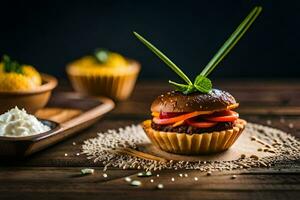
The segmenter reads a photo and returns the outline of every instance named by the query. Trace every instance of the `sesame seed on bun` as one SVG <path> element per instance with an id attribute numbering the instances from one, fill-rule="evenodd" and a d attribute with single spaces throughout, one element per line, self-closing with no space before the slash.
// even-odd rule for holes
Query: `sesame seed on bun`
<path id="1" fill-rule="evenodd" d="M 228 92 L 216 89 L 212 89 L 209 93 L 203 93 L 197 92 L 186 95 L 180 92 L 174 91 L 163 94 L 157 97 L 154 101 L 151 106 L 151 112 L 183 112 L 206 111 L 219 111 L 228 109 L 228 107 L 236 108 L 238 105 L 234 97 Z"/>

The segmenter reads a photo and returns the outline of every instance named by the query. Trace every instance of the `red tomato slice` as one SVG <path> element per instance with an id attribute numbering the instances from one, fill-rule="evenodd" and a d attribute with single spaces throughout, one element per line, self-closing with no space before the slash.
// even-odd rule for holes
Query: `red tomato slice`
<path id="1" fill-rule="evenodd" d="M 210 111 L 196 111 L 194 112 L 193 112 L 185 114 L 170 118 L 162 118 L 162 119 L 158 117 L 154 117 L 153 119 L 154 123 L 159 124 L 170 124 L 175 123 L 179 121 L 181 121 L 198 116 L 198 115 L 202 115 L 209 114 L 212 112 Z"/>
<path id="2" fill-rule="evenodd" d="M 215 115 L 217 116 L 205 117 L 204 119 L 209 121 L 218 122 L 231 122 L 237 120 L 239 118 L 239 114 L 236 112 L 228 110 L 228 111 L 221 113 L 219 114 L 225 114 L 227 115 L 219 116 Z"/>
<path id="3" fill-rule="evenodd" d="M 185 114 L 187 113 L 184 112 L 161 112 L 160 114 L 159 112 L 159 117 L 160 119 L 171 118 Z"/>
<path id="4" fill-rule="evenodd" d="M 186 122 L 189 126 L 190 125 L 194 127 L 201 128 L 209 128 L 214 126 L 218 123 L 217 122 L 201 121 L 186 120 Z"/>

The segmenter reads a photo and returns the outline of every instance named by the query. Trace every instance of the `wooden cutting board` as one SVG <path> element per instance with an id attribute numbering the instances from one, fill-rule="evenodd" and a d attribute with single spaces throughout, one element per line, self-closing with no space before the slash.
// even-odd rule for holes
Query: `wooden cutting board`
<path id="1" fill-rule="evenodd" d="M 114 102 L 106 97 L 90 97 L 82 96 L 76 93 L 70 92 L 62 92 L 58 93 L 54 93 L 51 98 L 46 108 L 39 110 L 35 115 L 44 123 L 50 126 L 51 130 L 47 132 L 35 135 L 23 137 L 10 137 L 0 136 L 0 156 L 27 156 L 43 149 L 68 138 L 72 136 L 95 123 L 99 119 L 114 108 Z"/>
<path id="2" fill-rule="evenodd" d="M 81 115 L 85 111 L 78 109 L 66 108 L 52 107 L 44 108 L 37 111 L 37 113 L 35 113 L 35 116 L 41 119 L 46 119 L 60 123 L 62 123 L 72 119 Z"/>

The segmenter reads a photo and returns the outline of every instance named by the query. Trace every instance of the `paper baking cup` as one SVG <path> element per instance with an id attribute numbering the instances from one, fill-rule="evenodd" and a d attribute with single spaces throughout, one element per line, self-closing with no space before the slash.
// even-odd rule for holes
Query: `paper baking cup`
<path id="1" fill-rule="evenodd" d="M 71 72 L 73 71 L 66 69 L 70 80 L 73 87 L 77 92 L 89 95 L 98 96 L 106 96 L 111 98 L 115 100 L 124 100 L 128 98 L 132 92 L 140 69 L 138 64 L 135 68 L 122 73 L 118 72 L 114 73 L 92 74 L 76 74 Z"/>
<path id="2" fill-rule="evenodd" d="M 151 128 L 151 120 L 147 120 L 142 123 L 142 125 L 147 135 L 153 144 L 163 150 L 169 152 L 179 154 L 187 154 L 191 155 L 200 154 L 207 154 L 219 152 L 226 150 L 231 147 L 240 135 L 244 129 L 246 124 L 246 120 L 238 119 L 233 128 L 227 130 L 215 132 L 195 134 L 178 133 L 174 132 L 169 132 L 157 131 Z"/>

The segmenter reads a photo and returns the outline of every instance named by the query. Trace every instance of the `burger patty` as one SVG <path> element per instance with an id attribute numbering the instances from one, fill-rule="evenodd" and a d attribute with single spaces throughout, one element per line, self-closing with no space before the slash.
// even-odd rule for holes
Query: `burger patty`
<path id="1" fill-rule="evenodd" d="M 170 132 L 185 133 L 189 134 L 202 133 L 212 132 L 217 131 L 221 131 L 233 128 L 234 124 L 234 122 L 220 122 L 215 125 L 215 126 L 208 128 L 200 128 L 191 126 L 186 124 L 174 127 L 171 126 L 173 125 L 161 125 L 157 124 L 152 121 L 151 124 L 151 128 L 158 131 Z"/>

